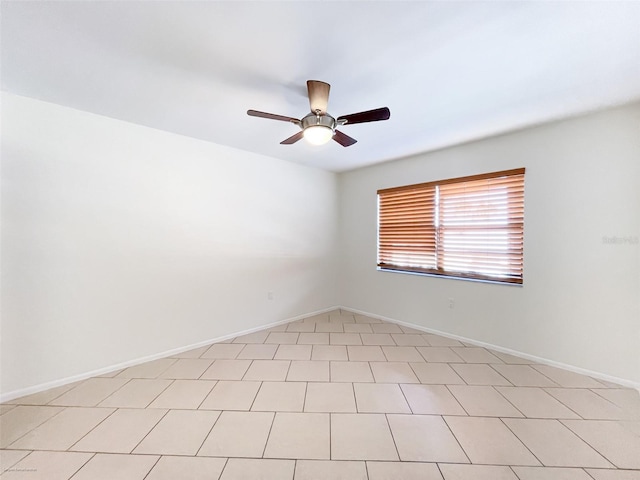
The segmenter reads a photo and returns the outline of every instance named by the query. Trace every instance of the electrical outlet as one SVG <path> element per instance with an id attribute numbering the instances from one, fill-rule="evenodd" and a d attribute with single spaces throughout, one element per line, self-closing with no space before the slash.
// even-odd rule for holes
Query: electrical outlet
<path id="1" fill-rule="evenodd" d="M 274 292 L 270 291 L 268 292 L 267 293 L 267 299 L 271 301 L 272 300 L 274 300 Z"/>
<path id="2" fill-rule="evenodd" d="M 455 307 L 455 300 L 453 298 L 449 298 L 448 301 L 449 302 L 448 305 L 449 308 L 452 309 Z"/>

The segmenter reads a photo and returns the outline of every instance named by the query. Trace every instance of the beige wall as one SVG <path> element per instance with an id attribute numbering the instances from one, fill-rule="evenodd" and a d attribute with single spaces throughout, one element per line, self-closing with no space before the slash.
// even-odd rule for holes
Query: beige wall
<path id="1" fill-rule="evenodd" d="M 337 214 L 335 174 L 5 93 L 2 98 L 2 256 L 1 393 L 7 394 L 212 339 L 337 305 L 332 259 L 335 255 Z"/>
<path id="2" fill-rule="evenodd" d="M 542 126 L 414 157 L 340 174 L 341 303 L 355 309 L 414 324 L 563 364 L 640 384 L 640 244 L 635 243 L 640 235 L 640 103 Z M 524 287 L 508 286 L 376 271 L 376 189 L 509 169 L 526 167 L 525 208 Z M 629 243 L 604 243 L 603 237 L 628 237 Z M 449 309 L 449 298 L 454 299 L 455 308 Z"/>

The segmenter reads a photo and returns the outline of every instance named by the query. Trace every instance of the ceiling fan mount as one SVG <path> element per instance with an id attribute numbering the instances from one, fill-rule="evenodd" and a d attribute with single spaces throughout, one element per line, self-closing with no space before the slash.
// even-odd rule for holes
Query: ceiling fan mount
<path id="1" fill-rule="evenodd" d="M 336 119 L 326 112 L 329 97 L 330 85 L 325 82 L 314 80 L 308 80 L 307 85 L 310 108 L 310 113 L 300 119 L 253 110 L 248 110 L 247 114 L 251 116 L 290 122 L 300 127 L 301 131 L 282 141 L 281 144 L 289 145 L 295 143 L 304 137 L 310 143 L 317 145 L 323 144 L 332 139 L 345 147 L 355 144 L 356 140 L 336 129 L 336 127 L 352 124 L 386 120 L 390 118 L 390 112 L 387 107 L 341 116 Z"/>

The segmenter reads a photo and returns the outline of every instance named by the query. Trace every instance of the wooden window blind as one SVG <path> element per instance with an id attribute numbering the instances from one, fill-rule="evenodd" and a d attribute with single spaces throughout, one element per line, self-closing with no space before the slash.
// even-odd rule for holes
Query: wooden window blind
<path id="1" fill-rule="evenodd" d="M 378 191 L 378 268 L 521 284 L 523 279 L 524 197 L 524 169 L 512 170 L 387 189 Z"/>

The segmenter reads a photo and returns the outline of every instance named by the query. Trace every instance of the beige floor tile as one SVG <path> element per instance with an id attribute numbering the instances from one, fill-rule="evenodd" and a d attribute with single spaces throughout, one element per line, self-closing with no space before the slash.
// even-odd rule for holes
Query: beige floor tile
<path id="1" fill-rule="evenodd" d="M 533 365 L 532 367 L 555 382 L 562 387 L 575 388 L 602 388 L 603 385 L 594 379 L 587 376 L 561 369 L 545 365 Z"/>
<path id="2" fill-rule="evenodd" d="M 235 359 L 240 352 L 244 348 L 244 344 L 231 344 L 217 343 L 212 345 L 202 354 L 200 358 L 207 359 Z"/>
<path id="3" fill-rule="evenodd" d="M 311 360 L 326 360 L 347 361 L 348 359 L 347 351 L 346 346 L 326 345 L 313 345 L 312 352 Z"/>
<path id="4" fill-rule="evenodd" d="M 163 456 L 153 468 L 145 480 L 176 480 L 180 479 L 199 480 L 218 480 L 226 464 L 227 460 L 222 458 L 199 457 Z"/>
<path id="5" fill-rule="evenodd" d="M 534 387 L 495 387 L 497 391 L 501 394 L 522 413 L 528 418 L 571 419 L 580 418 L 576 413 L 571 410 L 540 388 Z"/>
<path id="6" fill-rule="evenodd" d="M 412 334 L 402 333 L 400 334 L 391 334 L 394 341 L 398 346 L 428 346 L 428 344 L 424 338 L 419 334 Z"/>
<path id="7" fill-rule="evenodd" d="M 502 360 L 505 364 L 524 365 L 529 365 L 536 364 L 537 362 L 513 355 L 496 351 L 492 351 L 493 354 Z"/>
<path id="8" fill-rule="evenodd" d="M 68 407 L 57 415 L 51 418 L 12 444 L 10 448 L 33 450 L 66 450 L 115 411 L 111 408 L 98 408 Z"/>
<path id="9" fill-rule="evenodd" d="M 285 324 L 280 324 L 266 329 L 267 332 L 286 332 L 288 324 L 284 323 Z"/>
<path id="10" fill-rule="evenodd" d="M 615 404 L 623 410 L 625 419 L 634 420 L 640 420 L 640 391 L 628 388 L 623 389 L 619 388 L 611 388 L 607 389 L 596 389 L 591 391 Z"/>
<path id="11" fill-rule="evenodd" d="M 356 333 L 330 333 L 330 345 L 362 345 L 360 334 Z"/>
<path id="12" fill-rule="evenodd" d="M 201 377 L 206 370 L 210 367 L 213 362 L 213 359 L 179 359 L 166 370 L 160 374 L 158 378 L 175 379 L 197 379 Z"/>
<path id="13" fill-rule="evenodd" d="M 451 430 L 473 464 L 510 465 L 537 466 L 541 464 L 523 444 L 505 425 L 500 419 L 494 418 L 447 416 L 445 419 Z"/>
<path id="14" fill-rule="evenodd" d="M 493 387 L 489 386 L 451 385 L 449 389 L 469 415 L 473 416 L 492 417 L 523 417 L 523 414 L 508 401 L 497 391 Z"/>
<path id="15" fill-rule="evenodd" d="M 528 365 L 499 365 L 493 364 L 492 367 L 515 386 L 528 387 L 555 387 L 557 384 Z"/>
<path id="16" fill-rule="evenodd" d="M 295 465 L 294 460 L 229 458 L 220 480 L 293 480 Z"/>
<path id="17" fill-rule="evenodd" d="M 300 333 L 298 340 L 298 344 L 311 345 L 329 345 L 329 333 Z"/>
<path id="18" fill-rule="evenodd" d="M 460 357 L 449 347 L 417 347 L 418 352 L 422 355 L 427 362 L 444 363 L 464 363 L 461 357 Z"/>
<path id="19" fill-rule="evenodd" d="M 512 467 L 520 480 L 593 480 L 583 469 L 575 468 L 540 467 Z"/>
<path id="20" fill-rule="evenodd" d="M 449 347 L 464 346 L 460 341 L 439 335 L 431 334 L 423 334 L 424 338 L 430 346 L 443 347 Z"/>
<path id="21" fill-rule="evenodd" d="M 363 345 L 380 345 L 394 346 L 396 345 L 393 339 L 390 334 L 386 333 L 372 333 L 374 334 L 361 333 L 361 338 Z"/>
<path id="22" fill-rule="evenodd" d="M 7 404 L 0 404 L 0 415 L 2 415 L 17 407 L 17 405 Z"/>
<path id="23" fill-rule="evenodd" d="M 33 429 L 42 424 L 49 419 L 62 412 L 63 408 L 59 407 L 41 406 L 19 406 L 0 416 L 0 448 L 5 448 Z"/>
<path id="24" fill-rule="evenodd" d="M 241 352 L 238 354 L 236 358 L 239 359 L 269 360 L 273 359 L 278 349 L 278 345 L 274 344 L 249 344 L 245 345 Z"/>
<path id="25" fill-rule="evenodd" d="M 12 466 L 9 470 L 5 471 L 5 466 L 2 467 L 2 480 L 68 480 L 89 461 L 92 455 L 88 453 L 68 452 L 37 452 L 32 453 L 18 463 Z"/>
<path id="26" fill-rule="evenodd" d="M 384 323 L 382 320 L 368 316 L 359 314 L 355 314 L 356 323 L 365 324 L 375 324 Z"/>
<path id="27" fill-rule="evenodd" d="M 333 461 L 311 460 L 298 460 L 296 463 L 295 476 L 295 480 L 367 480 L 367 469 L 364 461 Z"/>
<path id="28" fill-rule="evenodd" d="M 587 472 L 596 480 L 640 480 L 640 470 L 621 470 L 587 469 Z"/>
<path id="29" fill-rule="evenodd" d="M 250 410 L 262 382 L 244 381 L 218 381 L 209 394 L 204 400 L 199 407 L 200 409 L 215 410 Z"/>
<path id="30" fill-rule="evenodd" d="M 408 363 L 404 362 L 370 362 L 370 366 L 376 383 L 420 383 L 414 372 Z"/>
<path id="31" fill-rule="evenodd" d="M 291 362 L 283 360 L 254 360 L 242 380 L 277 381 L 285 381 L 289 367 Z"/>
<path id="32" fill-rule="evenodd" d="M 308 383 L 307 387 L 304 412 L 323 412 L 346 413 L 355 413 L 356 409 L 355 398 L 352 384 L 348 383 Z"/>
<path id="33" fill-rule="evenodd" d="M 611 464 L 597 452 L 557 420 L 545 419 L 504 419 L 504 422 L 511 430 L 545 466 L 562 467 L 581 467 L 610 468 Z"/>
<path id="34" fill-rule="evenodd" d="M 626 415 L 624 410 L 615 404 L 591 391 L 587 389 L 571 388 L 546 388 L 547 392 L 579 415 L 584 419 L 599 420 L 624 420 Z"/>
<path id="35" fill-rule="evenodd" d="M 499 358 L 494 355 L 484 348 L 476 347 L 452 347 L 452 350 L 459 356 L 467 363 L 482 363 L 501 364 L 502 362 Z"/>
<path id="36" fill-rule="evenodd" d="M 64 385 L 26 396 L 13 400 L 9 403 L 24 405 L 45 405 L 52 401 L 74 387 L 78 386 L 82 382 L 75 382 L 73 383 Z"/>
<path id="37" fill-rule="evenodd" d="M 460 384 L 465 384 L 464 380 L 452 369 L 450 365 L 443 363 L 435 363 L 413 362 L 410 365 L 421 383 L 426 384 L 447 384 L 451 385 Z"/>
<path id="38" fill-rule="evenodd" d="M 137 445 L 153 428 L 167 412 L 166 410 L 154 409 L 119 409 L 111 415 L 71 447 L 69 450 L 108 453 L 130 453 Z"/>
<path id="39" fill-rule="evenodd" d="M 266 331 L 260 331 L 240 336 L 235 338 L 232 342 L 233 343 L 256 344 L 256 343 L 260 344 L 264 342 L 267 338 L 270 332 Z"/>
<path id="40" fill-rule="evenodd" d="M 385 361 L 387 360 L 380 346 L 348 346 L 347 349 L 349 361 Z"/>
<path id="41" fill-rule="evenodd" d="M 341 311 L 337 313 L 332 313 L 334 312 L 329 313 L 329 322 L 348 323 L 355 323 L 355 315 L 351 312 L 341 310 Z"/>
<path id="42" fill-rule="evenodd" d="M 426 332 L 425 331 L 410 327 L 402 325 L 399 325 L 401 329 L 404 333 L 413 334 L 423 334 Z"/>
<path id="43" fill-rule="evenodd" d="M 398 384 L 354 383 L 353 386 L 356 399 L 357 408 L 359 413 L 412 413 Z"/>
<path id="44" fill-rule="evenodd" d="M 442 480 L 442 477 L 436 464 L 432 463 L 387 462 L 376 462 L 368 461 L 367 466 L 369 480 Z"/>
<path id="45" fill-rule="evenodd" d="M 170 410 L 138 445 L 132 453 L 141 454 L 184 455 L 196 455 L 204 440 L 210 432 L 220 413 L 216 411 L 196 410 Z"/>
<path id="46" fill-rule="evenodd" d="M 401 387 L 413 414 L 445 415 L 466 415 L 465 411 L 456 399 L 444 385 L 429 385 L 403 384 Z"/>
<path id="47" fill-rule="evenodd" d="M 300 412 L 303 412 L 306 388 L 306 383 L 302 382 L 263 382 L 251 408 L 252 411 Z"/>
<path id="48" fill-rule="evenodd" d="M 302 382 L 310 381 L 319 382 L 329 381 L 329 361 L 321 361 L 317 360 L 311 361 L 295 361 L 294 359 L 291 363 L 287 376 L 287 381 Z"/>
<path id="49" fill-rule="evenodd" d="M 243 412 L 223 411 L 198 453 L 199 456 L 236 457 L 262 457 L 274 416 L 273 412 Z"/>
<path id="50" fill-rule="evenodd" d="M 125 369 L 116 376 L 119 378 L 156 378 L 168 368 L 175 363 L 178 359 L 168 358 L 160 358 L 162 359 L 155 360 L 131 367 Z"/>
<path id="51" fill-rule="evenodd" d="M 319 323 L 315 325 L 315 332 L 322 333 L 343 333 L 344 331 L 343 325 L 340 323 Z"/>
<path id="52" fill-rule="evenodd" d="M 288 332 L 307 333 L 311 333 L 315 331 L 315 324 L 310 322 L 304 322 L 300 321 L 298 322 L 293 322 L 288 324 L 286 330 Z"/>
<path id="53" fill-rule="evenodd" d="M 123 372 L 124 369 L 116 369 L 97 376 L 99 378 L 111 378 L 116 376 L 122 372 Z"/>
<path id="54" fill-rule="evenodd" d="M 311 360 L 312 345 L 280 345 L 277 350 L 274 359 L 279 360 Z"/>
<path id="55" fill-rule="evenodd" d="M 330 415 L 325 413 L 277 413 L 274 420 L 264 454 L 264 458 L 316 459 L 330 459 Z"/>
<path id="56" fill-rule="evenodd" d="M 303 322 L 318 323 L 328 323 L 329 321 L 329 314 L 330 313 L 327 312 L 323 313 L 303 318 Z"/>
<path id="57" fill-rule="evenodd" d="M 511 383 L 488 365 L 480 364 L 451 364 L 452 368 L 462 377 L 467 384 L 472 385 L 484 385 L 507 386 L 511 386 Z"/>
<path id="58" fill-rule="evenodd" d="M 618 422 L 611 421 L 579 420 L 563 420 L 563 423 L 571 430 L 606 458 L 617 467 L 623 469 L 635 469 L 640 470 L 640 436 L 625 428 Z"/>
<path id="59" fill-rule="evenodd" d="M 0 449 L 0 474 L 1 474 L 24 458 L 32 452 L 29 451 Z"/>
<path id="60" fill-rule="evenodd" d="M 518 480 L 518 478 L 508 466 L 474 465 L 450 464 L 440 464 L 439 466 L 445 480 Z"/>
<path id="61" fill-rule="evenodd" d="M 335 460 L 399 460 L 385 415 L 377 414 L 337 414 L 331 414 L 331 458 Z"/>
<path id="62" fill-rule="evenodd" d="M 331 382 L 373 382 L 374 380 L 368 362 L 346 362 L 332 361 L 330 364 L 330 375 Z"/>
<path id="63" fill-rule="evenodd" d="M 416 348 L 412 346 L 383 346 L 382 348 L 385 355 L 388 361 L 415 362 L 424 362 L 424 358 L 420 354 Z"/>
<path id="64" fill-rule="evenodd" d="M 172 358 L 181 358 L 185 359 L 190 358 L 200 358 L 202 354 L 204 354 L 209 348 L 208 344 L 207 346 L 200 347 L 183 352 L 174 354 L 169 357 Z"/>
<path id="65" fill-rule="evenodd" d="M 97 454 L 86 463 L 73 478 L 73 480 L 143 480 L 160 457 L 148 455 L 125 455 L 103 454 Z"/>
<path id="66" fill-rule="evenodd" d="M 372 329 L 374 333 L 381 333 L 390 334 L 394 333 L 401 334 L 403 333 L 399 325 L 391 323 L 381 323 L 379 324 L 372 324 Z"/>
<path id="67" fill-rule="evenodd" d="M 103 407 L 138 408 L 145 408 L 173 382 L 171 380 L 159 379 L 131 379 L 125 385 L 97 405 Z"/>
<path id="68" fill-rule="evenodd" d="M 297 343 L 299 333 L 295 332 L 270 332 L 264 344 L 288 344 L 292 345 Z"/>
<path id="69" fill-rule="evenodd" d="M 618 421 L 620 422 L 615 422 L 617 423 L 624 429 L 633 434 L 639 437 L 640 437 L 640 421 Z"/>
<path id="70" fill-rule="evenodd" d="M 57 398 L 50 402 L 49 405 L 70 406 L 80 406 L 93 407 L 109 396 L 128 382 L 128 378 L 90 378 Z"/>
<path id="71" fill-rule="evenodd" d="M 468 459 L 446 424 L 440 416 L 416 415 L 387 415 L 395 443 L 401 460 L 408 461 L 468 463 Z"/>
<path id="72" fill-rule="evenodd" d="M 251 364 L 251 360 L 232 360 L 216 359 L 213 363 L 202 375 L 200 378 L 202 380 L 206 379 L 211 380 L 241 380 L 244 376 Z"/>
<path id="73" fill-rule="evenodd" d="M 176 409 L 197 409 L 215 385 L 217 381 L 203 380 L 175 380 L 172 384 L 157 397 L 147 408 Z"/>
<path id="74" fill-rule="evenodd" d="M 363 324 L 359 323 L 349 324 L 348 323 L 343 325 L 345 333 L 373 333 L 373 331 L 370 324 Z"/>

